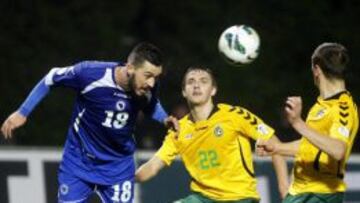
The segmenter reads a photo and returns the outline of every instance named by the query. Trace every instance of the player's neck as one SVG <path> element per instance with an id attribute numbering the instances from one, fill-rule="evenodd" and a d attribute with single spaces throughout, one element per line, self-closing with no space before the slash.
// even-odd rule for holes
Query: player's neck
<path id="1" fill-rule="evenodd" d="M 207 103 L 199 105 L 192 106 L 190 110 L 190 113 L 195 123 L 196 122 L 204 120 L 207 120 L 211 113 L 214 107 L 212 100 L 209 100 Z"/>
<path id="2" fill-rule="evenodd" d="M 129 77 L 127 73 L 126 66 L 122 67 L 119 66 L 115 68 L 115 83 L 120 86 L 120 87 L 126 91 L 128 91 L 130 89 L 129 84 Z"/>
<path id="3" fill-rule="evenodd" d="M 328 98 L 340 92 L 345 91 L 346 91 L 345 82 L 344 80 L 332 80 L 324 79 L 319 85 L 320 97 L 324 99 Z"/>

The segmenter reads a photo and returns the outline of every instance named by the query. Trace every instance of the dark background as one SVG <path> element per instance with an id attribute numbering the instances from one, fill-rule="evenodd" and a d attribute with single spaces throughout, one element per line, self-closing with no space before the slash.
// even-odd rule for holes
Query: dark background
<path id="1" fill-rule="evenodd" d="M 1 93 L 0 106 L 0 118 L 1 122 L 20 105 L 35 84 L 54 66 L 67 66 L 83 60 L 99 60 L 124 61 L 132 46 L 142 41 L 149 41 L 157 45 L 164 51 L 166 59 L 166 71 L 161 81 L 161 90 L 160 97 L 165 108 L 170 113 L 181 114 L 184 104 L 180 91 L 180 81 L 184 69 L 191 65 L 205 65 L 215 69 L 220 87 L 215 101 L 244 106 L 274 127 L 282 140 L 290 140 L 297 137 L 284 121 L 282 111 L 285 98 L 289 95 L 303 95 L 304 114 L 316 100 L 318 93 L 313 84 L 310 67 L 310 57 L 315 47 L 324 41 L 341 42 L 349 49 L 351 60 L 347 86 L 358 103 L 360 96 L 359 65 L 360 41 L 358 35 L 360 31 L 360 1 L 322 1 L 304 0 L 300 1 L 276 0 L 202 0 L 185 1 L 151 0 L 112 1 L 66 0 L 21 0 L 17 1 L 3 0 L 0 4 L 0 89 Z M 75 95 L 71 90 L 59 89 L 50 93 L 31 115 L 26 126 L 18 130 L 14 139 L 7 141 L 0 138 L 1 145 L 61 146 L 64 142 Z M 259 57 L 250 65 L 243 67 L 230 67 L 219 55 L 217 49 L 217 41 L 223 29 L 235 24 L 247 24 L 256 29 L 261 38 L 261 48 Z M 159 147 L 166 131 L 159 125 L 140 117 L 136 135 L 139 148 L 152 149 Z M 359 138 L 352 151 L 359 151 Z"/>

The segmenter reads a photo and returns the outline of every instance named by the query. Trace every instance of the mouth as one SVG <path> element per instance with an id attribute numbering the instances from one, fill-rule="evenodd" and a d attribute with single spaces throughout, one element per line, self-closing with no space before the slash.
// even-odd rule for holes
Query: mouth
<path id="1" fill-rule="evenodd" d="M 203 94 L 200 92 L 193 92 L 193 94 L 191 95 L 196 96 L 201 96 Z"/>

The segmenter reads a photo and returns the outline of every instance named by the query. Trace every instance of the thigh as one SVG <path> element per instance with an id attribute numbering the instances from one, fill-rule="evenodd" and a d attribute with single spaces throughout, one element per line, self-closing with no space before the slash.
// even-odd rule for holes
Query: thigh
<path id="1" fill-rule="evenodd" d="M 130 180 L 125 180 L 112 185 L 108 185 L 104 186 L 104 185 L 99 186 L 101 185 L 96 186 L 95 191 L 98 195 L 102 201 L 104 203 L 132 203 L 134 198 L 134 179 L 128 179 Z"/>
<path id="2" fill-rule="evenodd" d="M 70 173 L 65 173 L 67 172 L 60 171 L 58 175 L 59 188 L 58 189 L 58 202 L 60 203 L 75 202 L 79 203 L 83 203 L 87 202 L 88 198 L 92 194 L 93 190 L 93 185 L 84 181 Z"/>

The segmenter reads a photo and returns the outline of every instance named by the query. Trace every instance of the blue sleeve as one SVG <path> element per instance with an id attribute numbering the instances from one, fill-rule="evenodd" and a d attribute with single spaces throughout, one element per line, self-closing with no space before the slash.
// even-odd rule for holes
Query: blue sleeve
<path id="1" fill-rule="evenodd" d="M 80 72 L 81 68 L 81 64 L 78 65 L 61 68 L 55 68 L 51 69 L 49 73 L 34 87 L 26 99 L 22 104 L 18 110 L 22 115 L 27 117 L 33 110 L 42 99 L 47 95 L 50 90 L 50 87 L 55 86 L 60 86 L 71 87 L 75 89 L 80 89 L 80 80 L 78 79 Z"/>
<path id="2" fill-rule="evenodd" d="M 162 106 L 159 100 L 155 95 L 156 95 L 158 90 L 159 84 L 157 83 L 149 95 L 147 95 L 148 104 L 144 110 L 144 113 L 150 116 L 151 116 L 151 118 L 161 123 L 163 123 L 165 118 L 169 117 L 168 116 L 168 115 Z"/>
<path id="3" fill-rule="evenodd" d="M 69 87 L 78 90 L 81 88 L 81 80 L 80 78 L 81 74 L 81 70 L 82 70 L 85 63 L 79 63 L 75 65 L 74 66 L 62 67 L 61 68 L 57 67 L 51 69 L 49 73 L 45 76 L 45 84 L 48 86 L 58 86 Z"/>
<path id="4" fill-rule="evenodd" d="M 50 89 L 45 83 L 45 78 L 44 78 L 35 86 L 26 99 L 22 104 L 18 110 L 20 113 L 21 114 L 26 117 L 30 114 L 35 107 L 48 93 Z"/>
<path id="5" fill-rule="evenodd" d="M 163 123 L 164 119 L 168 117 L 168 114 L 166 112 L 163 108 L 159 101 L 158 100 L 154 107 L 153 114 L 152 112 L 151 118 L 161 123 Z"/>

